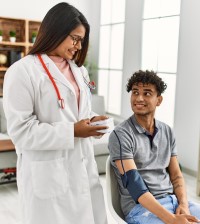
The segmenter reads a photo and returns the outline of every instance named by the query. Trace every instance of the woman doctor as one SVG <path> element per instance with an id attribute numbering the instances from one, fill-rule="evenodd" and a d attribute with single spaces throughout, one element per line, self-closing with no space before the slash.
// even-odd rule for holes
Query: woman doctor
<path id="1" fill-rule="evenodd" d="M 6 73 L 4 87 L 4 106 L 7 122 L 9 135 L 15 145 L 18 158 L 17 165 L 17 180 L 22 209 L 23 224 L 107 224 L 102 188 L 100 184 L 92 146 L 91 136 L 98 136 L 102 135 L 99 130 L 106 129 L 106 126 L 90 126 L 91 121 L 104 120 L 107 116 L 96 116 L 91 112 L 90 85 L 86 69 L 82 66 L 88 49 L 89 35 L 89 25 L 84 15 L 71 5 L 63 2 L 56 5 L 50 9 L 43 20 L 35 43 L 28 55 L 11 66 Z"/>

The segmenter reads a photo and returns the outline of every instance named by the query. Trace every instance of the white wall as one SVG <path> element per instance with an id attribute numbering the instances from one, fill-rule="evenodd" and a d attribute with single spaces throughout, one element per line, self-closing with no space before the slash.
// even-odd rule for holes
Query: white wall
<path id="1" fill-rule="evenodd" d="M 200 31 L 199 27 L 200 15 L 200 0 L 182 0 L 181 12 L 180 29 L 179 52 L 178 61 L 177 84 L 176 98 L 175 109 L 175 119 L 174 126 L 177 142 L 179 157 L 181 164 L 185 167 L 191 170 L 196 172 L 198 168 L 199 146 L 199 138 L 200 116 L 200 48 Z"/>
<path id="2" fill-rule="evenodd" d="M 99 51 L 99 42 L 100 28 L 99 30 L 100 24 L 100 15 L 101 1 L 99 0 L 90 0 L 91 2 L 89 11 L 90 13 L 90 21 L 89 19 L 91 29 L 90 36 L 90 44 L 88 54 L 88 58 L 94 65 L 98 65 Z M 95 81 L 95 83 L 98 83 L 98 80 L 97 73 L 92 77 L 92 81 Z M 93 92 L 96 93 L 97 93 L 97 89 Z M 81 1 L 86 1 L 84 0 L 83 0 Z"/>
<path id="3" fill-rule="evenodd" d="M 123 76 L 122 85 L 122 96 L 121 117 L 126 118 L 127 118 L 133 114 L 130 104 L 130 94 L 127 93 L 126 90 L 127 79 L 136 71 L 141 68 L 141 52 L 142 26 L 143 4 L 143 0 L 126 0 L 126 14 L 125 31 L 124 52 Z"/>
<path id="4" fill-rule="evenodd" d="M 89 21 L 90 17 L 90 1 L 92 0 L 70 0 L 66 1 L 50 0 L 0 0 L 0 16 L 27 19 L 38 20 L 42 20 L 45 15 L 50 8 L 56 4 L 60 2 L 67 2 L 73 5 L 79 9 L 86 16 Z"/>

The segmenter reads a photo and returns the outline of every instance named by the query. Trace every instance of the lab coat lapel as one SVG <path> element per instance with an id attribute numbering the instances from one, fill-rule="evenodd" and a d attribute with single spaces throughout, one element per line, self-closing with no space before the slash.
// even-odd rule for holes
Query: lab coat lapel
<path id="1" fill-rule="evenodd" d="M 83 76 L 83 75 L 81 71 L 80 67 L 77 66 L 74 62 L 69 60 L 68 62 L 72 71 L 73 74 L 78 86 L 79 86 L 80 92 L 83 88 L 84 83 Z"/>
<path id="2" fill-rule="evenodd" d="M 80 118 L 84 109 L 83 106 L 83 101 L 85 100 L 84 96 L 85 96 L 84 92 L 84 88 L 83 88 L 84 86 L 83 75 L 81 71 L 80 67 L 77 66 L 74 62 L 69 60 L 68 62 L 72 71 L 73 74 L 78 86 L 80 91 L 80 95 L 79 110 L 79 118 Z"/>
<path id="3" fill-rule="evenodd" d="M 85 105 L 89 106 L 87 107 L 90 108 L 90 90 L 86 85 L 83 77 L 87 76 L 87 74 L 84 74 L 84 69 L 81 69 L 83 68 L 77 66 L 74 62 L 70 61 L 67 62 L 70 64 L 70 65 L 72 72 L 73 73 L 78 86 L 79 86 L 80 92 L 79 112 L 79 119 L 82 119 L 83 114 L 84 116 L 84 111 L 87 109 L 84 106 L 86 101 L 89 103 Z"/>

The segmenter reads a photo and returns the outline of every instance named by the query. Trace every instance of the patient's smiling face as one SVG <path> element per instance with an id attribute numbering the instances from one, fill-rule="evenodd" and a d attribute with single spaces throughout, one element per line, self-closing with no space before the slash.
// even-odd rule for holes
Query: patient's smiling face
<path id="1" fill-rule="evenodd" d="M 142 116 L 149 115 L 154 115 L 156 108 L 156 107 L 160 105 L 162 101 L 162 96 L 158 96 L 158 93 L 154 84 L 148 84 L 138 83 L 138 85 L 133 85 L 132 88 L 131 101 L 131 105 L 133 112 L 137 115 L 144 115 Z"/>

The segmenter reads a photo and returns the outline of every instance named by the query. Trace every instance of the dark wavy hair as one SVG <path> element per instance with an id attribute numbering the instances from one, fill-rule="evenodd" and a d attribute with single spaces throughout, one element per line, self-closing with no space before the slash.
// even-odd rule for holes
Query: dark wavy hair
<path id="1" fill-rule="evenodd" d="M 128 79 L 128 84 L 127 82 L 126 88 L 127 92 L 130 92 L 132 90 L 132 86 L 134 85 L 138 85 L 140 83 L 147 84 L 151 84 L 155 85 L 158 95 L 159 96 L 166 90 L 167 86 L 167 85 L 159 76 L 158 77 L 156 72 L 147 70 L 145 71 L 139 70 L 132 75 L 130 79 Z"/>
<path id="2" fill-rule="evenodd" d="M 46 54 L 50 52 L 59 46 L 70 33 L 70 32 L 76 28 L 80 25 L 82 25 L 85 27 L 86 31 L 84 39 L 81 50 L 77 51 L 73 58 L 78 67 L 82 66 L 85 60 L 87 54 L 89 42 L 89 37 L 90 27 L 86 19 L 82 13 L 77 9 L 73 6 L 65 2 L 62 2 L 57 4 L 48 11 L 42 22 L 34 45 L 28 54 L 40 54 L 44 53 Z"/>

